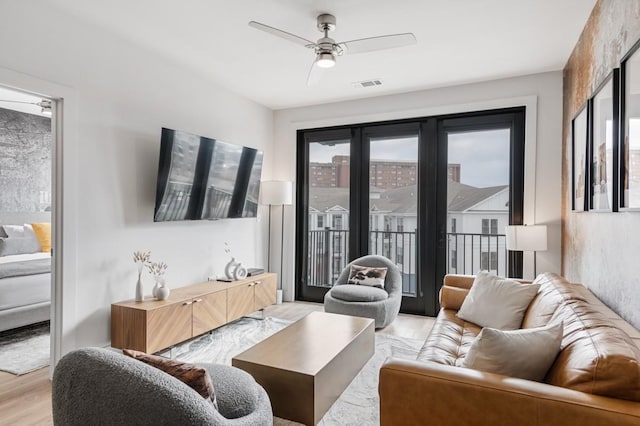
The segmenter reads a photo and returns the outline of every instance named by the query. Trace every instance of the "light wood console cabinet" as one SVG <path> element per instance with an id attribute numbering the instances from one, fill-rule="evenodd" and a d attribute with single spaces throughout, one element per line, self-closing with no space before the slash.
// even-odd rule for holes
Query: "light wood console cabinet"
<path id="1" fill-rule="evenodd" d="M 132 300 L 111 304 L 111 347 L 132 349 L 150 353 L 154 353 L 214 329 L 250 313 L 264 308 L 276 302 L 276 273 L 265 273 L 242 280 L 230 282 L 211 281 L 174 289 L 166 301 L 157 301 L 150 296 L 140 303 Z"/>

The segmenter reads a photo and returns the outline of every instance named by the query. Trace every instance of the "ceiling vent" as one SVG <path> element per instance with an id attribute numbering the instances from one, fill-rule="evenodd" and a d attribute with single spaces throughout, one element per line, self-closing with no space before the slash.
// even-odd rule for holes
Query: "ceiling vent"
<path id="1" fill-rule="evenodd" d="M 352 82 L 352 86 L 356 88 L 363 88 L 374 87 L 382 85 L 383 83 L 381 79 L 372 79 L 374 80 L 369 80 L 357 82 Z"/>

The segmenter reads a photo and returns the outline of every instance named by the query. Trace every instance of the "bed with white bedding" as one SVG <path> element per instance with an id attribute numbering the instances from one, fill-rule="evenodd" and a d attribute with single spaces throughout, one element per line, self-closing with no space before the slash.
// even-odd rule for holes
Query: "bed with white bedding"
<path id="1" fill-rule="evenodd" d="M 0 331 L 6 330 L 48 320 L 50 319 L 51 269 L 51 257 L 49 253 L 38 252 L 29 254 L 20 254 L 0 257 Z"/>

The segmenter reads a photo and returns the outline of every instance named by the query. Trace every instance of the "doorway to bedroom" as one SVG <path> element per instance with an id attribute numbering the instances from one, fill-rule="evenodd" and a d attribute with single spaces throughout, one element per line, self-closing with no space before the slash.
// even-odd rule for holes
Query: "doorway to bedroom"
<path id="1" fill-rule="evenodd" d="M 53 129 L 53 107 L 51 99 L 11 89 L 0 87 L 0 374 L 22 375 L 49 365 L 51 345 L 50 335 L 52 280 L 52 237 L 51 228 L 53 208 L 53 164 L 55 139 Z"/>

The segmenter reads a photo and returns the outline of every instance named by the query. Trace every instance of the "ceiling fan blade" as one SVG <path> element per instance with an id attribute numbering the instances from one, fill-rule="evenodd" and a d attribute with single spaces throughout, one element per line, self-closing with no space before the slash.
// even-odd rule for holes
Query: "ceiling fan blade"
<path id="1" fill-rule="evenodd" d="M 393 48 L 415 44 L 417 42 L 414 33 L 400 33 L 402 34 L 387 35 L 361 39 L 338 43 L 341 47 L 345 48 L 348 54 L 362 53 Z"/>
<path id="2" fill-rule="evenodd" d="M 318 66 L 315 59 L 310 69 L 307 80 L 307 86 L 313 86 L 317 85 L 325 74 L 326 69 Z"/>
<path id="3" fill-rule="evenodd" d="M 247 24 L 251 27 L 268 33 L 281 38 L 288 40 L 305 47 L 311 48 L 315 48 L 316 44 L 315 42 L 306 39 L 287 32 L 264 24 L 255 21 L 251 21 Z"/>

